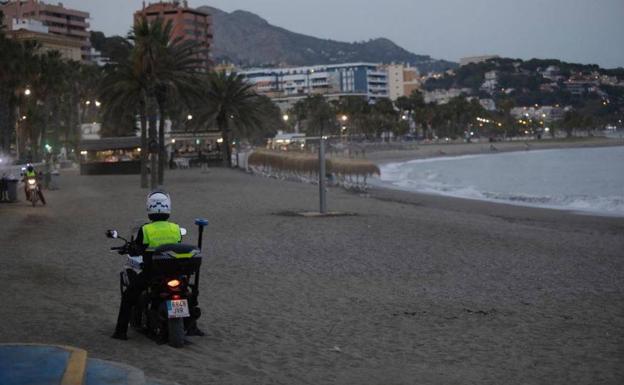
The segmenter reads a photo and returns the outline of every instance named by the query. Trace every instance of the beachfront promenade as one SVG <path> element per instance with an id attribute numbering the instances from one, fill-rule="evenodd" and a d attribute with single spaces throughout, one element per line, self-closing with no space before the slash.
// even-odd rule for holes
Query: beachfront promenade
<path id="1" fill-rule="evenodd" d="M 173 198 L 173 219 L 190 230 L 189 242 L 195 242 L 194 217 L 208 217 L 200 300 L 204 312 L 199 324 L 208 335 L 188 338 L 193 343 L 181 350 L 159 345 L 131 331 L 127 343 L 111 339 L 119 301 L 118 278 L 121 258 L 107 250 L 116 243 L 105 238 L 104 231 L 112 227 L 127 235 L 131 226 L 143 223 L 145 191 L 138 189 L 138 176 L 81 177 L 71 171 L 62 175 L 62 190 L 47 192 L 48 206 L 32 208 L 24 203 L 0 205 L 1 281 L 5 290 L 0 308 L 0 342 L 30 342 L 76 346 L 89 351 L 89 357 L 118 361 L 140 368 L 146 375 L 183 384 L 524 384 L 622 384 L 624 377 L 624 220 L 388 191 L 374 191 L 368 198 L 333 189 L 328 194 L 329 209 L 359 214 L 355 217 L 309 218 L 291 216 L 288 212 L 316 210 L 318 188 L 312 185 L 280 181 L 223 169 L 212 169 L 207 174 L 195 169 L 170 172 L 166 184 Z"/>

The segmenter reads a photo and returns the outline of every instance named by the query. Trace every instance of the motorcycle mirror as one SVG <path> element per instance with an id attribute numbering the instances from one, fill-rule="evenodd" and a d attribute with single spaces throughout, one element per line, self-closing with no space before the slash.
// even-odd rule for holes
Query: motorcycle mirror
<path id="1" fill-rule="evenodd" d="M 115 230 L 107 230 L 106 235 L 109 238 L 116 239 L 120 236 L 118 236 L 118 232 Z"/>
<path id="2" fill-rule="evenodd" d="M 180 228 L 180 232 L 182 236 L 186 236 L 187 234 L 187 229 L 185 228 Z"/>

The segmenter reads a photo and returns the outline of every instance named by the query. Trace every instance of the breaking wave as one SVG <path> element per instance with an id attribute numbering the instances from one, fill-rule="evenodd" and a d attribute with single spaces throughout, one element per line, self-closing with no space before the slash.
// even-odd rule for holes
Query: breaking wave
<path id="1" fill-rule="evenodd" d="M 488 155 L 472 155 L 456 157 L 433 158 L 381 165 L 381 177 L 377 182 L 380 186 L 407 191 L 528 206 L 567 210 L 603 215 L 624 216 L 624 146 L 615 148 L 554 150 Z"/>

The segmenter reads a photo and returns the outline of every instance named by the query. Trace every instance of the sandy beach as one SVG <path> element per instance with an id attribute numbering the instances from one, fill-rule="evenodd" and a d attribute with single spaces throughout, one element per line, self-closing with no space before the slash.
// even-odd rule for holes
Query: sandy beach
<path id="1" fill-rule="evenodd" d="M 204 314 L 199 323 L 208 335 L 188 338 L 192 343 L 181 350 L 159 345 L 132 331 L 126 343 L 111 339 L 119 303 L 118 274 L 122 259 L 107 250 L 116 243 L 103 237 L 109 227 L 127 233 L 132 225 L 143 222 L 145 191 L 138 188 L 138 176 L 81 177 L 74 172 L 62 173 L 61 190 L 47 192 L 48 206 L 32 208 L 24 203 L 0 205 L 1 281 L 7 289 L 0 308 L 0 342 L 35 342 L 65 344 L 87 349 L 92 357 L 120 361 L 139 367 L 150 376 L 190 385 L 219 384 L 619 384 L 624 383 L 624 220 L 376 189 L 365 197 L 334 188 L 328 194 L 329 209 L 356 214 L 337 218 L 302 218 L 289 213 L 317 209 L 317 186 L 253 176 L 235 170 L 211 169 L 208 174 L 196 169 L 169 172 L 167 187 L 173 196 L 174 220 L 189 229 L 188 242 L 195 242 L 193 219 L 202 215 L 209 219 L 200 300 Z"/>

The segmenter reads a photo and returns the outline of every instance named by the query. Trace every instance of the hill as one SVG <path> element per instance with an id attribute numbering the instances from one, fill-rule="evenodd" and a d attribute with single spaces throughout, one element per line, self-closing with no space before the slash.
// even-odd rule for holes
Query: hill
<path id="1" fill-rule="evenodd" d="M 368 41 L 351 43 L 318 38 L 294 32 L 272 25 L 258 15 L 245 11 L 236 11 L 228 13 L 213 7 L 199 7 L 213 16 L 214 30 L 213 58 L 218 62 L 226 61 L 245 66 L 291 65 L 296 66 L 353 62 L 368 62 L 383 63 L 400 62 L 409 63 L 417 67 L 421 72 L 440 71 L 457 67 L 456 63 L 434 59 L 425 55 L 418 55 L 405 50 L 388 39 L 382 38 L 372 39 Z"/>

